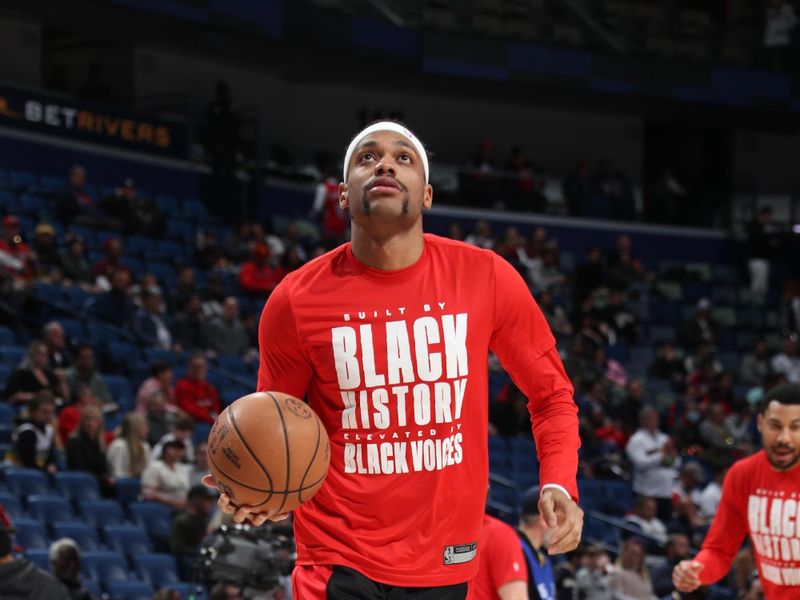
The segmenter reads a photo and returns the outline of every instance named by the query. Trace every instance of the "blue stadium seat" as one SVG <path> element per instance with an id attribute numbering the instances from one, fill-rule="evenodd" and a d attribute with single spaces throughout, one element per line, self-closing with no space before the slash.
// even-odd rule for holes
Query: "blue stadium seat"
<path id="1" fill-rule="evenodd" d="M 78 344 L 84 341 L 85 334 L 83 325 L 80 320 L 76 319 L 59 318 L 58 320 L 64 329 L 65 337 L 73 344 Z M 65 297 L 69 296 L 65 291 Z"/>
<path id="2" fill-rule="evenodd" d="M 67 182 L 64 177 L 48 175 L 40 176 L 40 187 L 42 192 L 49 194 L 49 193 L 58 192 L 66 188 Z"/>
<path id="3" fill-rule="evenodd" d="M 146 529 L 151 539 L 155 542 L 159 541 L 163 542 L 167 540 L 169 536 L 171 528 L 172 520 L 171 510 L 164 505 L 153 502 L 146 501 L 144 502 L 134 502 L 129 505 L 129 510 L 135 522 Z"/>
<path id="4" fill-rule="evenodd" d="M 630 483 L 619 480 L 605 480 L 604 484 L 606 500 L 605 507 L 605 512 L 612 515 L 619 516 L 623 516 L 629 512 L 633 507 L 635 497 Z"/>
<path id="5" fill-rule="evenodd" d="M 63 293 L 68 305 L 72 308 L 78 311 L 83 310 L 88 302 L 95 299 L 95 295 L 77 286 L 63 288 Z M 85 335 L 84 331 L 82 329 L 80 335 L 81 337 Z"/>
<path id="6" fill-rule="evenodd" d="M 25 556 L 36 566 L 45 571 L 50 572 L 49 553 L 49 549 L 30 549 L 25 551 Z"/>
<path id="7" fill-rule="evenodd" d="M 216 362 L 221 369 L 237 374 L 244 375 L 249 375 L 248 370 L 243 360 L 239 356 L 221 355 L 217 357 Z"/>
<path id="8" fill-rule="evenodd" d="M 121 333 L 112 326 L 98 322 L 89 322 L 86 328 L 90 343 L 94 346 L 104 346 L 113 341 L 125 341 Z"/>
<path id="9" fill-rule="evenodd" d="M 62 497 L 56 496 L 46 496 L 34 495 L 28 497 L 27 501 L 29 514 L 50 526 L 56 522 L 67 522 L 72 521 L 75 517 L 74 512 L 68 500 Z"/>
<path id="10" fill-rule="evenodd" d="M 156 247 L 156 242 L 150 238 L 142 236 L 129 236 L 125 242 L 125 250 L 128 255 L 137 255 L 141 256 L 150 251 Z"/>
<path id="11" fill-rule="evenodd" d="M 125 558 L 117 552 L 105 551 L 82 552 L 82 566 L 85 575 L 96 582 L 105 585 L 113 582 L 130 580 L 128 568 Z"/>
<path id="12" fill-rule="evenodd" d="M 168 215 L 175 215 L 179 213 L 179 203 L 177 198 L 168 195 L 158 194 L 155 198 L 155 202 L 159 210 Z"/>
<path id="13" fill-rule="evenodd" d="M 151 348 L 146 348 L 144 352 L 145 354 L 145 360 L 149 365 L 158 362 L 164 362 L 174 367 L 180 363 L 180 357 L 177 353 L 167 350 Z"/>
<path id="14" fill-rule="evenodd" d="M 36 519 L 24 518 L 14 520 L 15 534 L 15 541 L 25 549 L 34 548 L 48 548 L 49 544 L 47 534 L 44 525 Z"/>
<path id="15" fill-rule="evenodd" d="M 151 585 L 145 582 L 137 581 L 111 581 L 106 584 L 106 588 L 113 600 L 149 600 L 153 597 L 154 589 Z"/>
<path id="16" fill-rule="evenodd" d="M 123 411 L 127 411 L 133 408 L 134 395 L 129 382 L 127 378 L 117 375 L 104 375 L 103 378 L 113 398 L 120 406 Z"/>
<path id="17" fill-rule="evenodd" d="M 18 498 L 13 494 L 9 492 L 0 492 L 0 505 L 4 507 L 12 519 L 22 518 L 25 514 L 22 504 Z"/>
<path id="18" fill-rule="evenodd" d="M 196 447 L 199 443 L 208 441 L 208 436 L 211 430 L 212 425 L 204 423 L 196 423 L 195 428 L 193 432 L 192 438 L 192 442 Z"/>
<path id="19" fill-rule="evenodd" d="M 51 495 L 55 493 L 51 490 L 47 476 L 41 471 L 33 469 L 18 468 L 14 467 L 6 469 L 6 481 L 10 490 L 19 497 L 23 497 L 33 495 Z"/>
<path id="20" fill-rule="evenodd" d="M 175 268 L 170 264 L 162 262 L 148 262 L 145 267 L 145 270 L 155 276 L 162 285 L 168 286 L 174 283 L 175 279 Z"/>
<path id="21" fill-rule="evenodd" d="M 58 522 L 53 524 L 52 529 L 54 539 L 66 537 L 74 540 L 78 545 L 82 552 L 89 551 L 97 551 L 103 549 L 101 544 L 95 527 L 82 522 Z"/>
<path id="22" fill-rule="evenodd" d="M 174 557 L 168 554 L 139 554 L 134 556 L 134 562 L 138 572 L 143 580 L 157 587 L 178 583 L 179 579 L 177 572 L 177 566 Z"/>
<path id="23" fill-rule="evenodd" d="M 4 326 L 0 326 L 0 346 L 12 346 L 16 345 L 16 340 L 15 336 L 13 332 L 10 328 Z"/>
<path id="24" fill-rule="evenodd" d="M 37 191 L 39 187 L 39 184 L 36 176 L 32 172 L 17 170 L 9 171 L 9 181 L 14 189 L 30 191 Z"/>
<path id="25" fill-rule="evenodd" d="M 63 471 L 55 474 L 54 476 L 56 487 L 61 493 L 65 497 L 76 503 L 82 500 L 94 500 L 100 498 L 100 491 L 98 483 L 94 476 L 86 472 L 74 471 Z"/>
<path id="26" fill-rule="evenodd" d="M 116 501 L 112 500 L 100 499 L 102 500 L 84 500 L 79 502 L 79 512 L 87 523 L 97 528 L 101 528 L 107 525 L 115 525 L 124 524 L 126 521 L 122 508 Z"/>
<path id="27" fill-rule="evenodd" d="M 112 341 L 107 344 L 107 355 L 112 365 L 126 370 L 136 363 L 140 362 L 140 357 L 139 348 L 133 342 L 123 341 Z"/>
<path id="28" fill-rule="evenodd" d="M 14 427 L 12 423 L 4 422 L 0 424 L 0 443 L 8 444 L 12 444 L 12 438 Z"/>
<path id="29" fill-rule="evenodd" d="M 27 352 L 26 348 L 18 346 L 2 346 L 0 349 L 0 362 L 11 367 L 17 367 L 25 357 Z"/>
<path id="30" fill-rule="evenodd" d="M 4 443 L 0 443 L 0 460 L 3 460 L 11 449 L 11 444 Z M 8 491 L 8 487 L 4 483 L 0 482 L 0 489 L 3 489 L 4 491 Z"/>
<path id="31" fill-rule="evenodd" d="M 181 214 L 186 218 L 191 218 L 197 221 L 204 219 L 207 214 L 205 207 L 199 200 L 192 198 L 184 198 L 181 208 Z"/>
<path id="32" fill-rule="evenodd" d="M 124 504 L 139 501 L 141 490 L 141 484 L 139 478 L 121 478 L 116 481 L 115 487 L 117 499 Z"/>
<path id="33" fill-rule="evenodd" d="M 47 303 L 59 305 L 64 303 L 64 299 L 63 288 L 59 285 L 44 283 L 37 283 L 34 289 L 34 293 L 36 297 Z"/>
<path id="34" fill-rule="evenodd" d="M 146 530 L 140 526 L 132 525 L 109 525 L 104 528 L 104 538 L 109 548 L 127 556 L 130 558 L 139 554 L 146 554 L 151 553 L 153 549 Z"/>
<path id="35" fill-rule="evenodd" d="M 193 236 L 196 230 L 195 226 L 191 223 L 186 222 L 174 219 L 171 219 L 167 224 L 167 235 L 171 238 L 188 238 Z"/>

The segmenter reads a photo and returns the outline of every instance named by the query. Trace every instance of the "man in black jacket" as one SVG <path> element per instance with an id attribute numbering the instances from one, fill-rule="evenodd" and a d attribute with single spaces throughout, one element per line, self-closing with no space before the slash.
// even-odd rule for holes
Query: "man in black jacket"
<path id="1" fill-rule="evenodd" d="M 49 559 L 52 572 L 68 591 L 70 600 L 93 600 L 91 594 L 83 585 L 80 572 L 81 564 L 80 551 L 76 543 L 71 538 L 62 538 L 53 542 L 49 549 Z"/>

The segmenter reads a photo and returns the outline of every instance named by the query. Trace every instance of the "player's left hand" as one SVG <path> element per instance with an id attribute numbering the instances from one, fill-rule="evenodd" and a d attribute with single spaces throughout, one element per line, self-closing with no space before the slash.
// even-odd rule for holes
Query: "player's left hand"
<path id="1" fill-rule="evenodd" d="M 584 512 L 573 499 L 558 489 L 548 488 L 543 491 L 539 500 L 539 510 L 542 517 L 550 529 L 554 529 L 548 549 L 549 554 L 558 554 L 573 550 L 580 541 L 583 524 Z"/>

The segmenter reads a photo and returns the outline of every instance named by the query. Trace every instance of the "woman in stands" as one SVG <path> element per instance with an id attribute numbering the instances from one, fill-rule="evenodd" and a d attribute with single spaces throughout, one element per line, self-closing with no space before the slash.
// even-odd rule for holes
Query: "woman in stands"
<path id="1" fill-rule="evenodd" d="M 48 368 L 49 355 L 47 347 L 42 341 L 34 341 L 29 345 L 27 357 L 16 370 L 12 372 L 6 384 L 6 395 L 9 401 L 16 404 L 30 402 L 41 390 L 48 390 L 52 392 L 57 406 L 61 406 L 69 396 L 66 381 L 62 376 L 55 373 Z"/>
<path id="2" fill-rule="evenodd" d="M 148 432 L 146 419 L 143 415 L 136 413 L 130 413 L 124 418 L 119 437 L 110 444 L 107 454 L 107 461 L 112 477 L 117 478 L 140 477 L 148 463 L 150 452 L 150 446 L 147 441 Z"/>
<path id="3" fill-rule="evenodd" d="M 87 406 L 81 412 L 77 431 L 68 441 L 66 447 L 67 462 L 69 470 L 77 470 L 89 472 L 96 478 L 105 496 L 113 496 L 115 478 L 110 475 L 105 453 L 105 443 L 103 437 L 103 418 L 101 410 L 96 406 Z"/>

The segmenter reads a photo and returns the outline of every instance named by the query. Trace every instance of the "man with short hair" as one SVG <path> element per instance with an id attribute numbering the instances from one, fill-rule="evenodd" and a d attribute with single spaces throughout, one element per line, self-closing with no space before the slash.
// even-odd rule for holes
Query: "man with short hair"
<path id="1" fill-rule="evenodd" d="M 488 514 L 484 514 L 481 539 L 483 545 L 477 574 L 470 584 L 471 593 L 482 600 L 528 600 L 527 573 L 525 566 L 525 558 L 515 532 L 511 526 Z"/>
<path id="2" fill-rule="evenodd" d="M 654 498 L 641 495 L 637 497 L 632 513 L 625 517 L 625 521 L 639 528 L 644 535 L 655 540 L 658 544 L 665 544 L 667 541 L 667 529 L 665 525 L 657 516 L 657 504 Z"/>
<path id="3" fill-rule="evenodd" d="M 533 600 L 556 600 L 556 589 L 554 573 L 552 564 L 547 554 L 547 549 L 551 532 L 539 510 L 539 502 L 540 490 L 539 486 L 534 486 L 525 492 L 522 498 L 518 534 L 526 563 L 528 575 L 528 599 Z"/>
<path id="4" fill-rule="evenodd" d="M 72 398 L 76 399 L 81 388 L 86 387 L 90 389 L 93 396 L 101 402 L 103 412 L 110 412 L 118 408 L 106 384 L 101 375 L 96 369 L 95 352 L 91 345 L 80 345 L 76 351 L 76 357 L 74 365 L 66 370 L 65 374 Z"/>
<path id="5" fill-rule="evenodd" d="M 651 577 L 655 594 L 660 598 L 668 597 L 675 589 L 672 580 L 672 572 L 674 567 L 681 561 L 690 558 L 690 542 L 688 536 L 682 533 L 672 533 L 669 537 L 665 549 L 665 560 L 663 564 L 652 570 Z M 701 598 L 706 595 L 698 590 L 697 592 L 693 592 L 691 596 L 682 596 L 685 600 L 689 600 L 693 598 Z"/>
<path id="6" fill-rule="evenodd" d="M 170 536 L 170 553 L 177 557 L 182 580 L 188 581 L 192 579 L 192 567 L 201 543 L 206 534 L 210 517 L 213 512 L 216 499 L 216 495 L 207 487 L 201 484 L 192 486 L 188 492 L 186 508 L 173 518 Z"/>
<path id="7" fill-rule="evenodd" d="M 51 370 L 62 369 L 69 367 L 72 363 L 72 356 L 67 343 L 63 325 L 57 321 L 49 321 L 43 328 L 43 340 L 48 349 L 49 357 L 49 366 Z"/>
<path id="8" fill-rule="evenodd" d="M 167 350 L 172 350 L 172 335 L 162 316 L 162 296 L 160 290 L 155 287 L 142 289 L 141 294 L 142 308 L 135 313 L 133 320 L 133 330 L 139 341 L 152 348 Z"/>
<path id="9" fill-rule="evenodd" d="M 228 296 L 223 303 L 223 314 L 211 320 L 207 327 L 207 338 L 209 347 L 218 354 L 225 355 L 243 357 L 249 348 L 248 335 L 239 316 L 239 302 L 234 296 Z"/>
<path id="10" fill-rule="evenodd" d="M 175 390 L 175 396 L 178 407 L 196 421 L 205 423 L 212 424 L 220 412 L 220 403 L 218 393 L 215 387 L 207 381 L 207 360 L 202 354 L 195 354 L 189 360 L 187 376 L 176 383 Z"/>
<path id="11" fill-rule="evenodd" d="M 69 538 L 61 538 L 51 544 L 49 550 L 49 560 L 53 574 L 68 591 L 70 600 L 92 600 L 92 594 L 83 586 L 81 574 L 81 558 L 80 549 L 75 541 Z"/>
<path id="12" fill-rule="evenodd" d="M 702 585 L 710 585 L 728 573 L 732 562 L 746 535 L 750 536 L 754 555 L 765 597 L 769 600 L 796 600 L 800 595 L 800 559 L 798 555 L 796 518 L 797 508 L 797 494 L 800 487 L 800 385 L 786 384 L 765 392 L 760 408 L 757 427 L 762 437 L 763 450 L 733 464 L 725 478 L 719 507 L 699 553 L 693 560 L 682 560 L 673 570 L 673 581 L 679 592 L 690 592 Z"/>
<path id="13" fill-rule="evenodd" d="M 55 455 L 55 437 L 56 433 L 53 423 L 55 416 L 55 402 L 50 391 L 43 390 L 39 392 L 28 402 L 28 420 L 15 429 L 12 436 L 13 446 L 12 452 L 16 463 L 25 468 L 38 469 L 52 473 L 57 471 Z"/>
<path id="14" fill-rule="evenodd" d="M 160 459 L 162 454 L 164 445 L 170 441 L 176 440 L 180 441 L 184 444 L 186 452 L 185 457 L 186 462 L 191 463 L 195 461 L 195 454 L 192 436 L 195 428 L 195 422 L 189 417 L 182 414 L 177 414 L 172 421 L 169 432 L 163 435 L 157 442 L 152 449 L 151 456 L 151 460 Z"/>

